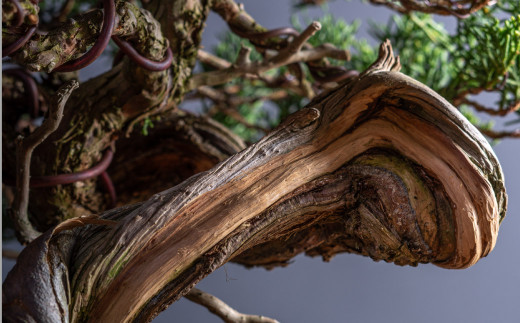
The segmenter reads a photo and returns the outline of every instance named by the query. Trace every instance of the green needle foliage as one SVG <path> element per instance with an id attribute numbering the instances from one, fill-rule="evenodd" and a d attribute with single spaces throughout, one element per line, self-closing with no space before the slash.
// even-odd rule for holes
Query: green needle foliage
<path id="1" fill-rule="evenodd" d="M 349 49 L 351 56 L 351 60 L 347 62 L 329 59 L 329 62 L 334 65 L 342 66 L 350 70 L 355 70 L 362 71 L 372 64 L 376 60 L 378 52 L 378 47 L 370 45 L 366 39 L 359 39 L 356 35 L 361 24 L 360 20 L 354 20 L 351 24 L 341 19 L 335 19 L 332 14 L 327 14 L 317 20 L 322 24 L 322 29 L 309 39 L 309 43 L 314 46 L 318 46 L 325 43 L 330 43 L 341 49 Z M 305 27 L 296 16 L 292 16 L 292 25 L 298 30 L 302 31 Z M 308 18 L 305 25 L 307 25 L 312 21 Z"/>
<path id="2" fill-rule="evenodd" d="M 487 91 L 497 92 L 499 98 L 497 103 L 498 109 L 504 109 L 518 101 L 520 97 L 519 69 L 520 63 L 520 7 L 514 5 L 510 1 L 480 11 L 465 20 L 458 20 L 456 32 L 450 35 L 441 24 L 435 22 L 429 14 L 415 14 L 394 17 L 387 26 L 375 28 L 374 34 L 378 40 L 391 39 L 394 49 L 398 52 L 403 63 L 402 72 L 409 75 L 433 88 L 448 100 L 456 104 L 469 95 Z M 481 123 L 468 107 L 462 112 L 474 124 L 485 129 L 491 129 L 492 123 Z M 496 16 L 507 17 L 500 19 Z"/>
<path id="3" fill-rule="evenodd" d="M 236 109 L 244 119 L 250 124 L 265 128 L 271 128 L 277 125 L 281 119 L 303 107 L 309 101 L 299 96 L 290 94 L 287 98 L 275 101 L 273 103 L 274 110 L 269 110 L 264 107 L 265 103 L 263 100 L 258 100 L 248 103 L 239 104 Z M 239 51 L 242 45 L 251 49 L 250 57 L 251 61 L 258 61 L 262 60 L 262 55 L 256 51 L 254 46 L 247 40 L 243 39 L 233 33 L 229 32 L 224 35 L 222 40 L 214 49 L 214 54 L 230 62 L 234 62 Z M 269 95 L 276 90 L 266 86 L 264 82 L 260 80 L 236 79 L 225 85 L 227 87 L 235 85 L 239 90 L 235 95 L 241 98 L 261 98 Z M 263 136 L 263 132 L 255 128 L 249 127 L 226 113 L 218 112 L 212 117 L 222 123 L 244 139 L 249 142 L 256 141 Z M 280 67 L 267 72 L 265 76 L 272 77 L 283 76 L 287 71 L 287 67 Z M 212 108 L 207 107 L 206 111 Z M 204 65 L 203 69 L 208 69 Z"/>
<path id="4" fill-rule="evenodd" d="M 377 42 L 373 45 L 356 35 L 360 25 L 359 21 L 347 22 L 328 14 L 319 19 L 322 29 L 308 41 L 311 45 L 316 46 L 328 42 L 339 48 L 351 50 L 351 60 L 346 62 L 329 59 L 330 64 L 360 71 L 366 69 L 377 57 L 378 44 L 388 38 L 402 62 L 402 72 L 429 86 L 460 108 L 464 115 L 474 124 L 485 129 L 491 129 L 493 122 L 482 123 L 468 107 L 462 104 L 464 99 L 484 91 L 496 92 L 498 98 L 497 105 L 499 109 L 505 109 L 520 100 L 520 8 L 516 0 L 506 0 L 480 11 L 465 19 L 459 19 L 454 33 L 450 34 L 441 23 L 436 22 L 431 15 L 420 13 L 393 16 L 387 25 L 372 25 L 371 33 Z M 260 108 L 258 101 L 252 105 L 246 104 L 238 109 L 246 119 L 255 124 L 263 123 L 269 125 L 275 124 L 290 113 L 302 107 L 307 101 L 293 93 L 287 98 L 274 102 L 280 112 L 276 115 L 259 113 Z M 246 41 L 231 33 L 227 33 L 214 52 L 219 56 L 233 62 L 241 44 L 251 47 L 253 60 L 261 59 L 261 55 Z M 262 91 L 272 91 L 262 82 L 243 80 L 236 80 L 243 86 L 240 95 L 247 96 L 260 95 Z M 249 131 L 236 131 L 249 141 L 256 137 Z M 292 22 L 296 29 L 303 30 L 305 26 L 294 16 Z M 287 68 L 280 68 L 270 72 L 272 76 L 285 74 Z M 218 119 L 234 129 L 231 120 Z M 312 82 L 312 78 L 306 69 L 306 78 Z"/>

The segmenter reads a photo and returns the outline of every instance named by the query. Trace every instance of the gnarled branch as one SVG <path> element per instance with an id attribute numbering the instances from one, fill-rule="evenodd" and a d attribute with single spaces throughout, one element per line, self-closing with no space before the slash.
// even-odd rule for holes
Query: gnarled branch
<path id="1" fill-rule="evenodd" d="M 32 154 L 35 148 L 40 144 L 52 133 L 57 129 L 61 121 L 66 103 L 71 94 L 79 85 L 77 81 L 71 81 L 60 88 L 55 95 L 53 104 L 51 106 L 48 117 L 38 129 L 26 138 L 20 138 L 16 154 L 17 158 L 16 185 L 16 192 L 11 216 L 20 239 L 23 243 L 27 243 L 35 239 L 41 233 L 34 229 L 29 220 L 27 210 L 29 202 L 29 194 L 30 170 Z"/>
<path id="2" fill-rule="evenodd" d="M 273 266 L 283 264 L 300 252 L 329 258 L 339 252 L 353 252 L 402 265 L 432 262 L 444 268 L 463 268 L 471 266 L 491 251 L 495 244 L 500 221 L 506 213 L 506 195 L 500 166 L 487 141 L 453 106 L 427 87 L 391 69 L 397 66 L 389 47 L 384 45 L 378 62 L 354 80 L 316 98 L 304 109 L 294 114 L 260 141 L 209 170 L 194 176 L 144 202 L 104 213 L 101 218 L 119 222 L 113 228 L 86 226 L 53 235 L 48 232 L 26 248 L 4 284 L 4 317 L 11 319 L 46 321 L 56 318 L 66 321 L 103 320 L 110 321 L 149 320 L 170 303 L 185 295 L 197 282 L 227 261 L 234 261 L 250 266 Z M 32 300 L 45 296 L 45 306 Z M 19 286 L 34 286 L 31 291 Z"/>

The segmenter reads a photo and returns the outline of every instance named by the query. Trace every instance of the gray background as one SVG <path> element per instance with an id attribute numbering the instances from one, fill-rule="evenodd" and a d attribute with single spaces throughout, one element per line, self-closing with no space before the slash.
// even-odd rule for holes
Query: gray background
<path id="1" fill-rule="evenodd" d="M 222 299 L 238 310 L 247 313 L 267 315 L 283 322 L 494 322 L 520 322 L 520 261 L 517 234 L 519 230 L 520 220 L 517 214 L 520 209 L 520 172 L 516 169 L 520 155 L 520 140 L 506 139 L 494 147 L 505 174 L 509 203 L 507 216 L 501 226 L 497 244 L 493 252 L 474 266 L 465 270 L 446 270 L 430 265 L 422 265 L 416 268 L 398 266 L 381 262 L 377 263 L 368 258 L 347 254 L 337 256 L 327 263 L 318 258 L 298 256 L 290 266 L 269 271 L 260 268 L 248 270 L 234 264 L 226 264 L 199 283 L 198 287 Z M 291 13 L 290 1 L 250 1 L 244 1 L 246 11 L 260 23 L 268 28 L 288 26 Z M 222 322 L 218 318 L 203 308 L 182 298 L 158 316 L 154 322 Z M 354 19 L 371 19 L 386 23 L 391 12 L 383 7 L 376 7 L 358 2 L 332 1 L 329 6 L 329 12 L 350 22 Z M 203 43 L 207 49 L 217 43 L 217 37 L 228 28 L 218 16 L 212 14 L 208 20 Z M 3 279 L 14 261 L 3 260 Z M 365 36 L 368 24 L 365 20 L 361 26 L 360 36 Z M 454 19 L 440 17 L 449 27 L 453 28 Z M 315 9 L 308 12 L 311 17 L 321 16 L 322 12 Z M 99 65 L 88 70 L 87 74 L 99 69 Z"/>

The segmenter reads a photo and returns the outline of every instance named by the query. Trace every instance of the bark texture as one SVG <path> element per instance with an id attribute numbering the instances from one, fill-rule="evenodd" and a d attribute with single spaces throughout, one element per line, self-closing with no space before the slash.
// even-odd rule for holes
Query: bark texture
<path id="1" fill-rule="evenodd" d="M 495 244 L 500 220 L 505 216 L 506 197 L 500 165 L 487 142 L 474 127 L 440 96 L 425 86 L 395 71 L 398 65 L 386 43 L 377 62 L 368 70 L 354 80 L 316 98 L 304 109 L 294 114 L 260 141 L 205 172 L 200 173 L 142 203 L 111 210 L 101 215 L 101 220 L 116 221 L 115 226 L 89 225 L 71 229 L 72 225 L 65 223 L 37 239 L 24 250 L 3 285 L 4 321 L 76 321 L 109 322 L 149 321 L 168 305 L 183 296 L 200 280 L 227 261 L 234 261 L 250 266 L 273 266 L 283 264 L 301 251 L 328 259 L 339 252 L 354 252 L 402 265 L 432 262 L 444 268 L 467 268 L 488 254 Z"/>
<path id="2" fill-rule="evenodd" d="M 126 57 L 109 71 L 82 84 L 67 102 L 63 119 L 57 131 L 35 150 L 32 161 L 32 176 L 48 176 L 79 172 L 89 169 L 99 162 L 104 152 L 114 141 L 131 133 L 134 128 L 141 128 L 144 121 L 159 115 L 165 117 L 174 110 L 184 94 L 185 85 L 194 65 L 204 22 L 210 6 L 206 1 L 150 1 L 147 5 L 152 9 L 161 11 L 155 17 L 149 12 L 127 1 L 117 1 L 117 24 L 112 33 L 131 43 L 142 56 L 157 61 L 164 57 L 166 49 L 170 46 L 175 57 L 170 69 L 160 72 L 147 71 Z M 82 54 L 98 37 L 103 15 L 101 9 L 95 9 L 60 24 L 41 37 L 34 37 L 12 56 L 16 62 L 32 70 L 52 71 L 56 67 Z M 44 231 L 66 219 L 92 213 L 99 213 L 107 209 L 111 202 L 96 179 L 95 178 L 71 184 L 32 189 L 29 207 L 31 221 L 38 231 Z M 4 118 L 3 147 L 3 164 L 5 170 L 15 170 L 14 143 L 17 133 L 8 119 Z M 9 42 L 20 37 L 17 33 L 11 34 L 7 29 L 3 34 L 4 41 Z M 170 18 L 179 16 L 183 17 L 182 23 Z M 6 177 L 15 177 L 8 173 Z"/>
<path id="3" fill-rule="evenodd" d="M 142 134 L 142 128 L 135 129 L 128 138 L 121 138 L 116 143 L 117 154 L 109 171 L 116 188 L 118 196 L 118 205 L 125 205 L 146 200 L 156 193 L 177 185 L 191 176 L 211 168 L 217 163 L 242 150 L 246 147 L 241 138 L 217 122 L 204 116 L 197 116 L 178 110 L 176 113 L 155 122 L 146 135 Z"/>

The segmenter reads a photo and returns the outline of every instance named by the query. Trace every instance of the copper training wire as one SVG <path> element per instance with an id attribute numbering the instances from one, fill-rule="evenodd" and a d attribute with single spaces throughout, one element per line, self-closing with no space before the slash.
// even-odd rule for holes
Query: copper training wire
<path id="1" fill-rule="evenodd" d="M 100 56 L 109 43 L 111 35 L 115 25 L 115 7 L 114 0 L 103 0 L 103 6 L 104 10 L 103 23 L 99 37 L 96 42 L 88 52 L 76 59 L 69 61 L 53 70 L 57 72 L 68 72 L 78 70 L 89 65 Z"/>
<path id="2" fill-rule="evenodd" d="M 22 46 L 26 44 L 28 40 L 32 37 L 37 28 L 37 26 L 33 26 L 28 28 L 25 34 L 20 38 L 14 42 L 2 48 L 2 57 L 8 56 L 20 49 Z"/>
<path id="3" fill-rule="evenodd" d="M 144 68 L 151 71 L 162 71 L 168 69 L 171 65 L 173 58 L 173 54 L 169 46 L 166 52 L 166 56 L 161 62 L 154 61 L 142 56 L 135 48 L 133 48 L 131 44 L 125 41 L 114 35 L 112 38 L 121 50 L 123 52 L 131 59 L 139 65 Z M 116 59 L 113 60 L 116 62 Z"/>

